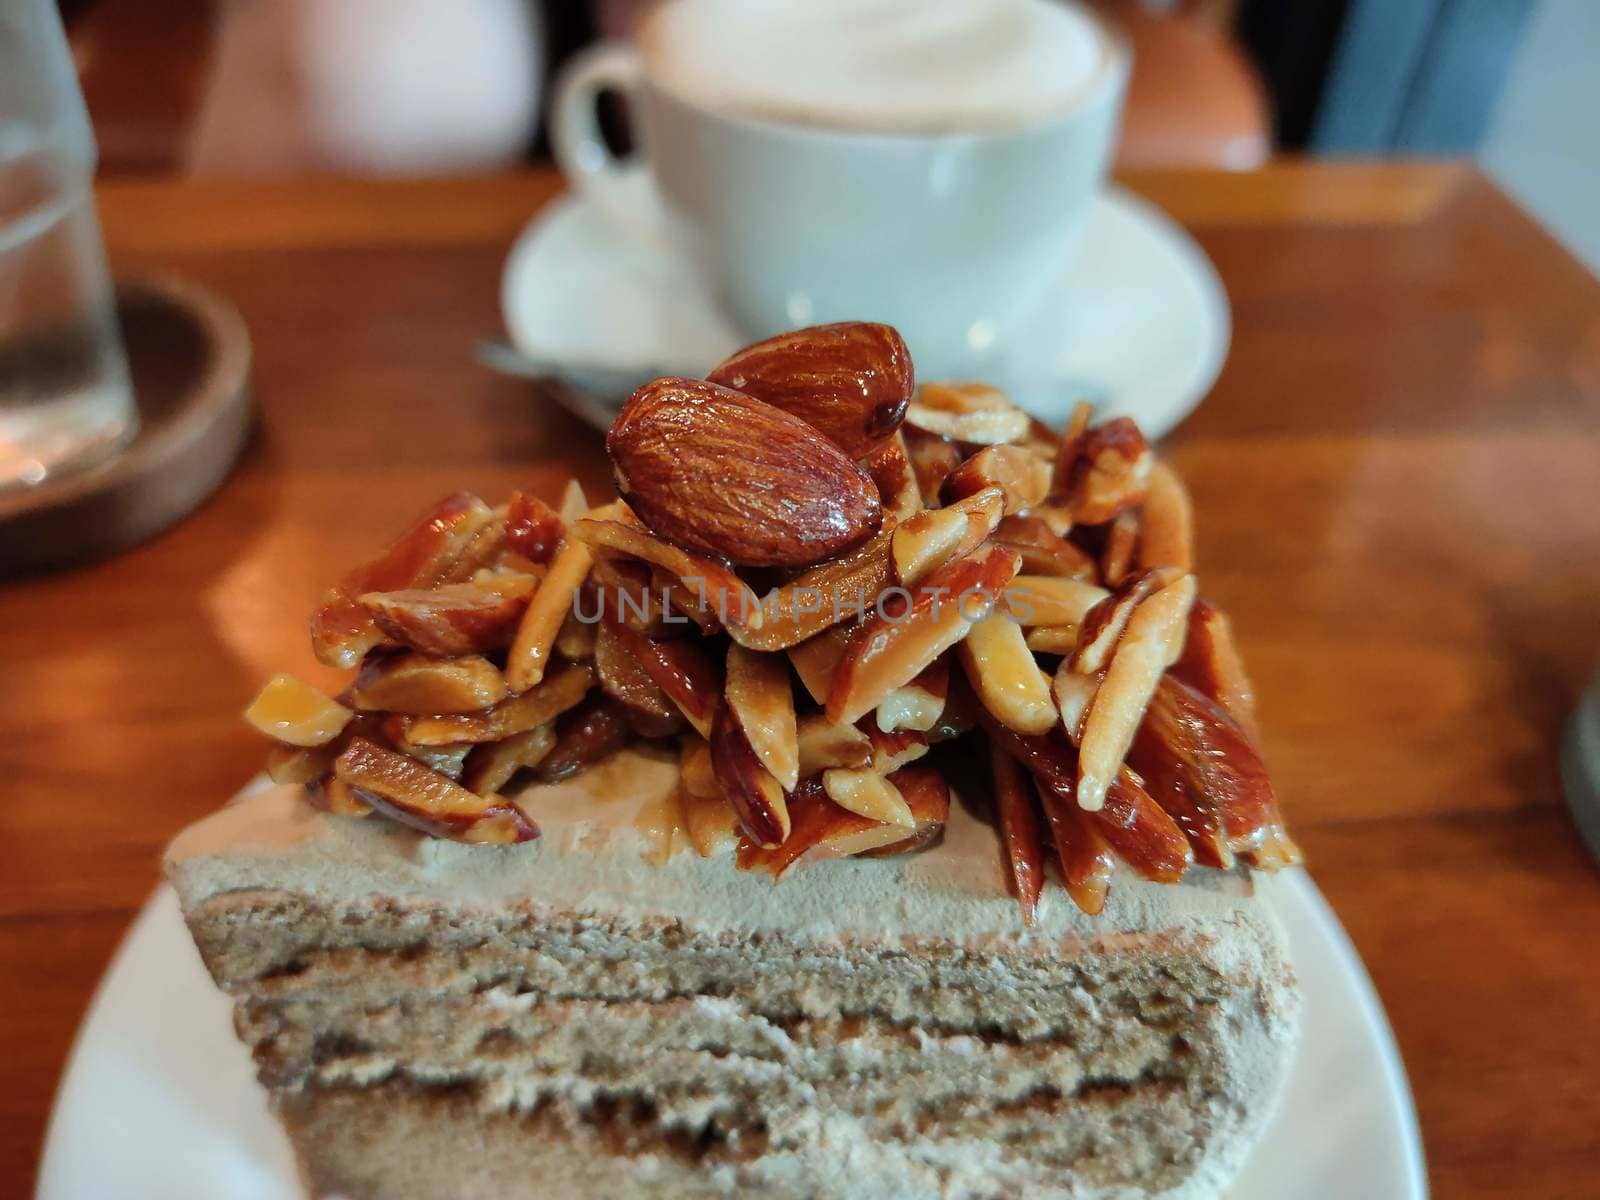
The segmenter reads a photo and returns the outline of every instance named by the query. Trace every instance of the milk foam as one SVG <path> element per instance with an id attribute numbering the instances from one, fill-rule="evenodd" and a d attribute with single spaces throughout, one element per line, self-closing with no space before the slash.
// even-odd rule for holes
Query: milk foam
<path id="1" fill-rule="evenodd" d="M 946 132 L 1018 127 L 1069 107 L 1093 89 L 1114 56 L 1114 47 L 1095 19 L 1079 7 L 1054 0 L 666 0 L 646 23 L 640 40 L 652 76 L 664 89 L 698 106 L 750 116 L 829 127 L 890 132 Z"/>

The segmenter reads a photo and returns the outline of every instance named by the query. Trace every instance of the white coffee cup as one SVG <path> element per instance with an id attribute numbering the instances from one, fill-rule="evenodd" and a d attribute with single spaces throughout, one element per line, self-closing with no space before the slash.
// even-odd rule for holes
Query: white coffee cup
<path id="1" fill-rule="evenodd" d="M 1127 48 L 1083 10 L 1051 0 L 743 0 L 670 0 L 646 21 L 637 48 L 610 43 L 583 53 L 559 81 L 551 131 L 557 159 L 568 179 L 632 237 L 685 239 L 740 325 L 753 338 L 808 324 L 847 319 L 886 320 L 905 334 L 923 377 L 973 374 L 1003 348 L 1006 329 L 1064 269 L 1084 217 L 1107 172 L 1128 73 Z M 625 93 L 647 165 L 615 157 L 600 134 L 595 103 L 605 90 Z M 1052 77 L 1047 39 L 1026 23 L 1062 14 L 1077 23 L 1062 42 L 1060 78 Z M 808 37 L 813 26 L 835 41 Z M 966 69 L 978 85 L 960 87 Z"/>

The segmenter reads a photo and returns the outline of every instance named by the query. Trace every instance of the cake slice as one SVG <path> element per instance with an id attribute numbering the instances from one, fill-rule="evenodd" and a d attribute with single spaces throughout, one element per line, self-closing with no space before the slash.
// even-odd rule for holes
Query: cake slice
<path id="1" fill-rule="evenodd" d="M 1060 888 L 1044 892 L 1032 928 L 1020 922 L 992 827 L 955 803 L 939 848 L 916 856 L 824 862 L 772 879 L 683 847 L 661 863 L 653 815 L 678 782 L 674 758 L 630 750 L 565 783 L 536 786 L 518 798 L 544 834 L 525 846 L 475 847 L 426 837 L 388 822 L 331 817 L 307 806 L 292 786 L 254 792 L 186 832 L 170 849 L 167 870 L 210 971 L 237 1002 L 237 1025 L 292 1136 L 313 1193 L 361 1200 L 463 1197 L 789 1197 L 1214 1196 L 1252 1145 L 1288 1071 L 1298 1005 L 1278 923 L 1244 874 L 1208 872 L 1176 887 L 1120 879 L 1099 916 L 1083 914 Z"/>
<path id="2" fill-rule="evenodd" d="M 890 327 L 856 322 L 797 331 L 744 348 L 702 380 L 660 378 L 632 395 L 606 439 L 621 498 L 593 506 L 574 485 L 555 508 L 523 492 L 496 508 L 465 492 L 442 499 L 385 551 L 335 584 L 311 616 L 312 649 L 325 665 L 357 672 L 336 696 L 279 675 L 245 714 L 268 738 L 271 781 L 177 839 L 166 866 L 209 970 L 237 1002 L 238 1023 L 318 1194 L 360 1200 L 469 1197 L 1171 1197 L 1216 1195 L 1258 1135 L 1288 1069 L 1297 1013 L 1292 971 L 1255 874 L 1298 862 L 1258 749 L 1252 695 L 1224 615 L 1198 594 L 1187 493 L 1126 418 L 1092 425 L 1086 405 L 1055 432 L 983 384 L 915 384 L 905 345 Z"/>

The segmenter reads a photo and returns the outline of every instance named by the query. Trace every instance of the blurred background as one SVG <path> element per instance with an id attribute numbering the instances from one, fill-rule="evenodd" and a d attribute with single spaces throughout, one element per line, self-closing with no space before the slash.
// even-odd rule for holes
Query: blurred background
<path id="1" fill-rule="evenodd" d="M 498 170 L 549 156 L 543 118 L 550 81 L 564 60 L 596 39 L 627 37 L 643 0 L 60 0 L 99 143 L 101 174 L 263 177 L 326 174 L 417 176 Z M 1600 43 L 1600 4 L 1593 0 L 1102 0 L 1097 6 L 1122 27 L 1134 48 L 1135 64 L 1118 166 L 1204 166 L 1248 171 L 1273 155 L 1472 157 L 1595 271 L 1600 271 L 1600 76 L 1591 66 Z M 627 137 L 620 114 L 613 132 Z"/>

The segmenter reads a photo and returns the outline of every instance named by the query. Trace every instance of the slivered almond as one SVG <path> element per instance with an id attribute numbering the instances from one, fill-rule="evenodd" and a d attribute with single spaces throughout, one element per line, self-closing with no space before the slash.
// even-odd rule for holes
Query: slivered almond
<path id="1" fill-rule="evenodd" d="M 955 442 L 945 437 L 927 433 L 909 426 L 900 430 L 925 509 L 939 506 L 944 481 L 962 461 L 963 454 Z"/>
<path id="2" fill-rule="evenodd" d="M 864 719 L 860 725 L 871 746 L 870 769 L 880 775 L 887 775 L 914 762 L 927 754 L 931 744 L 925 732 L 909 730 L 883 731 Z"/>
<path id="3" fill-rule="evenodd" d="M 584 600 L 581 594 L 575 596 L 574 607 L 564 618 L 554 642 L 555 653 L 571 662 L 594 658 L 597 622 L 579 619 L 578 613 L 580 609 L 586 614 L 599 611 L 599 599 Z"/>
<path id="4" fill-rule="evenodd" d="M 632 709 L 657 718 L 672 718 L 678 715 L 678 708 L 652 677 L 638 652 L 637 634 L 633 637 L 627 637 L 626 627 L 605 618 L 597 625 L 594 661 L 599 682 L 603 690 Z"/>
<path id="5" fill-rule="evenodd" d="M 524 613 L 508 655 L 505 670 L 507 682 L 513 692 L 524 692 L 538 684 L 549 667 L 556 638 L 573 607 L 573 602 L 593 563 L 592 550 L 581 540 L 569 535 L 562 543 Z"/>
<path id="6" fill-rule="evenodd" d="M 812 698 L 819 704 L 825 704 L 838 667 L 851 640 L 865 622 L 855 622 L 836 626 L 786 650 L 791 663 Z"/>
<path id="7" fill-rule="evenodd" d="M 467 757 L 460 780 L 463 786 L 480 795 L 488 795 L 499 792 L 520 770 L 537 766 L 554 748 L 556 739 L 553 724 L 545 724 L 496 742 L 475 746 Z"/>
<path id="8" fill-rule="evenodd" d="M 1197 599 L 1192 607 L 1183 654 L 1170 670 L 1172 676 L 1188 684 L 1220 705 L 1240 726 L 1253 742 L 1259 744 L 1260 736 L 1255 710 L 1254 689 L 1247 675 L 1227 617 L 1204 599 Z"/>
<path id="9" fill-rule="evenodd" d="M 1048 681 L 1036 663 L 1019 626 L 1006 613 L 996 612 L 973 625 L 957 649 L 968 679 L 981 702 L 1001 722 L 1023 733 L 1044 733 L 1056 723 L 1057 716 Z"/>
<path id="10" fill-rule="evenodd" d="M 600 691 L 594 691 L 585 696 L 578 705 L 561 714 L 556 723 L 556 745 L 536 768 L 537 777 L 543 782 L 557 782 L 569 778 L 626 746 L 635 736 L 629 724 L 629 710 L 620 702 Z"/>
<path id="11" fill-rule="evenodd" d="M 1104 669 L 1133 612 L 1144 599 L 1177 576 L 1160 571 L 1140 572 L 1126 579 L 1117 589 L 1081 616 L 1079 620 L 1079 643 L 1070 660 L 1071 668 L 1084 674 L 1095 674 Z"/>
<path id="12" fill-rule="evenodd" d="M 1007 589 L 1005 599 L 1006 609 L 1012 619 L 1023 626 L 1064 625 L 1080 626 L 1089 612 L 1110 596 L 1109 592 L 1095 584 L 1076 579 L 1018 574 Z"/>
<path id="13" fill-rule="evenodd" d="M 1094 582 L 1097 575 L 1095 560 L 1059 533 L 1037 507 L 1028 514 L 1005 517 L 993 533 L 993 540 L 1017 551 L 1022 559 L 1022 571 L 1031 575 L 1060 576 Z M 1070 519 L 1065 519 L 1066 528 L 1070 528 Z"/>
<path id="14" fill-rule="evenodd" d="M 733 572 L 711 559 L 696 555 L 666 541 L 624 518 L 628 511 L 623 504 L 612 518 L 601 517 L 598 512 L 575 523 L 572 530 L 574 539 L 596 548 L 627 555 L 663 569 L 688 587 L 726 624 L 736 623 L 749 630 L 761 628 L 762 614 L 755 593 Z"/>
<path id="15" fill-rule="evenodd" d="M 1155 460 L 1150 469 L 1145 498 L 1139 511 L 1141 528 L 1138 562 L 1141 568 L 1170 566 L 1184 571 L 1192 571 L 1194 564 L 1193 539 L 1193 508 L 1188 492 L 1177 473 L 1165 461 Z"/>
<path id="16" fill-rule="evenodd" d="M 915 818 L 897 788 L 883 776 L 873 771 L 836 768 L 822 772 L 822 784 L 829 798 L 847 810 L 874 820 L 911 829 L 915 829 Z"/>
<path id="17" fill-rule="evenodd" d="M 580 703 L 597 680 L 592 664 L 559 664 L 539 685 L 482 711 L 449 715 L 409 717 L 402 723 L 406 741 L 421 747 L 497 741 L 547 723 Z"/>
<path id="18" fill-rule="evenodd" d="M 965 635 L 973 622 L 986 616 L 1015 574 L 1018 559 L 1013 552 L 993 547 L 939 569 L 919 585 L 910 609 L 895 620 L 880 612 L 869 619 L 852 639 L 834 675 L 825 709 L 831 721 L 854 721 L 881 703 L 892 689 L 907 683 Z"/>
<path id="19" fill-rule="evenodd" d="M 1077 523 L 1093 525 L 1107 522 L 1143 502 L 1154 456 L 1137 425 L 1130 418 L 1116 418 L 1091 429 L 1076 441 L 1076 460 L 1068 477 L 1057 480 L 1057 487 L 1067 492 L 1069 504 Z"/>
<path id="20" fill-rule="evenodd" d="M 684 817 L 690 840 L 700 857 L 707 858 L 733 852 L 739 842 L 739 822 L 733 807 L 720 791 L 710 796 L 698 795 L 685 788 L 682 797 Z"/>
<path id="21" fill-rule="evenodd" d="M 991 773 L 996 809 L 1006 864 L 1025 925 L 1034 925 L 1044 880 L 1043 840 L 1038 804 L 1031 781 L 1022 767 L 1010 756 L 997 748 L 990 747 Z"/>
<path id="22" fill-rule="evenodd" d="M 892 438 L 863 459 L 863 464 L 878 488 L 886 520 L 903 521 L 923 510 L 924 500 L 901 433 L 897 430 Z"/>
<path id="23" fill-rule="evenodd" d="M 357 597 L 369 592 L 431 586 L 440 582 L 479 530 L 493 517 L 490 509 L 477 497 L 464 492 L 444 498 L 376 558 L 350 571 L 325 597 L 311 618 L 311 635 L 315 656 L 326 665 L 345 668 L 356 667 L 368 650 L 383 644 L 384 636 Z"/>
<path id="24" fill-rule="evenodd" d="M 336 778 L 352 787 L 360 799 L 395 820 L 434 836 L 472 842 L 519 842 L 538 837 L 538 827 L 513 804 L 499 796 L 479 796 L 414 759 L 361 738 L 353 738 L 335 762 Z"/>
<path id="25" fill-rule="evenodd" d="M 1092 916 L 1099 915 L 1103 910 L 1115 866 L 1115 859 L 1110 846 L 1094 818 L 1077 807 L 1069 795 L 1064 796 L 1042 786 L 1038 793 L 1049 826 L 1063 884 L 1070 897 L 1080 910 Z"/>
<path id="26" fill-rule="evenodd" d="M 1140 523 L 1136 511 L 1131 510 L 1119 514 L 1110 524 L 1101 558 L 1101 578 L 1108 587 L 1117 587 L 1125 580 L 1134 561 L 1140 537 Z"/>
<path id="27" fill-rule="evenodd" d="M 709 737 L 713 715 L 721 701 L 723 682 L 721 667 L 698 639 L 663 640 L 648 638 L 624 627 L 618 627 L 617 636 L 625 648 L 702 737 Z"/>
<path id="28" fill-rule="evenodd" d="M 971 553 L 995 530 L 1004 509 L 1005 497 L 998 488 L 986 488 L 943 509 L 922 511 L 910 517 L 893 530 L 891 552 L 894 573 L 901 586 L 908 587 L 937 567 Z"/>
<path id="29" fill-rule="evenodd" d="M 473 655 L 439 660 L 409 651 L 369 661 L 348 692 L 356 710 L 381 711 L 412 715 L 468 713 L 491 707 L 507 695 L 507 684 L 500 671 L 484 657 Z"/>
<path id="30" fill-rule="evenodd" d="M 1017 441 L 1029 435 L 1030 419 L 1027 413 L 1013 404 L 997 389 L 982 383 L 925 383 L 918 387 L 904 418 L 907 423 L 926 432 L 977 445 L 992 445 Z"/>
<path id="31" fill-rule="evenodd" d="M 490 652 L 506 647 L 510 642 L 539 580 L 521 573 L 486 574 L 481 581 L 446 584 L 434 589 L 409 589 L 365 594 L 359 598 L 389 640 L 429 655 L 444 657 Z"/>
<path id="32" fill-rule="evenodd" d="M 1053 679 L 1052 694 L 1059 712 L 1061 725 L 1069 740 L 1075 747 L 1081 743 L 1084 721 L 1104 674 L 1086 675 L 1071 670 L 1069 664 L 1063 661 Z"/>
<path id="33" fill-rule="evenodd" d="M 726 665 L 725 699 L 730 710 L 762 764 L 787 792 L 792 790 L 799 780 L 799 755 L 795 707 L 787 660 L 780 655 L 758 653 L 734 643 L 729 646 Z"/>
<path id="34" fill-rule="evenodd" d="M 1028 648 L 1035 653 L 1067 656 L 1076 649 L 1079 633 L 1078 626 L 1071 624 L 1037 626 L 1026 630 L 1025 639 Z"/>
<path id="35" fill-rule="evenodd" d="M 1084 718 L 1080 740 L 1077 796 L 1079 805 L 1087 811 L 1097 811 L 1125 756 L 1164 671 L 1181 653 L 1189 612 L 1197 590 L 1194 577 L 1186 574 L 1143 600 L 1134 610 Z"/>
<path id="36" fill-rule="evenodd" d="M 256 729 L 279 742 L 302 748 L 322 746 L 334 740 L 355 715 L 352 710 L 330 698 L 319 690 L 291 675 L 279 674 L 265 685 L 245 712 L 245 719 Z"/>
<path id="37" fill-rule="evenodd" d="M 755 625 L 739 620 L 729 622 L 729 632 L 736 642 L 752 650 L 780 650 L 792 648 L 834 626 L 853 621 L 872 611 L 880 595 L 894 583 L 890 558 L 893 529 L 884 529 L 847 554 L 807 569 L 763 595 L 758 606 L 759 621 Z"/>
<path id="38" fill-rule="evenodd" d="M 953 502 L 992 487 L 999 488 L 1004 497 L 1004 513 L 1009 516 L 1023 512 L 1044 501 L 1050 492 L 1053 476 L 1050 462 L 1019 446 L 997 445 L 983 449 L 961 463 L 945 480 L 942 494 L 947 502 Z"/>
<path id="39" fill-rule="evenodd" d="M 765 768 L 727 705 L 721 705 L 714 719 L 709 744 L 714 772 L 723 793 L 733 807 L 745 832 L 756 844 L 766 847 L 781 845 L 790 834 L 790 820 L 786 796 L 776 778 Z"/>
<path id="40" fill-rule="evenodd" d="M 314 807 L 334 815 L 362 818 L 372 815 L 373 808 L 358 792 L 342 779 L 329 776 L 316 781 L 306 788 L 306 797 Z"/>
<path id="41" fill-rule="evenodd" d="M 877 728 L 885 732 L 906 731 L 926 732 L 939 724 L 945 712 L 950 685 L 949 655 L 944 655 L 936 659 L 909 682 L 891 690 L 877 706 L 875 717 Z"/>
<path id="42" fill-rule="evenodd" d="M 289 785 L 307 785 L 330 774 L 339 747 L 335 742 L 321 747 L 309 748 L 298 748 L 283 744 L 275 744 L 269 749 L 266 760 L 266 772 L 273 783 Z"/>
<path id="43" fill-rule="evenodd" d="M 869 766 L 873 756 L 873 746 L 868 736 L 853 724 L 829 722 L 823 713 L 808 713 L 798 719 L 797 734 L 800 778 L 805 778 L 830 768 L 860 769 Z"/>

